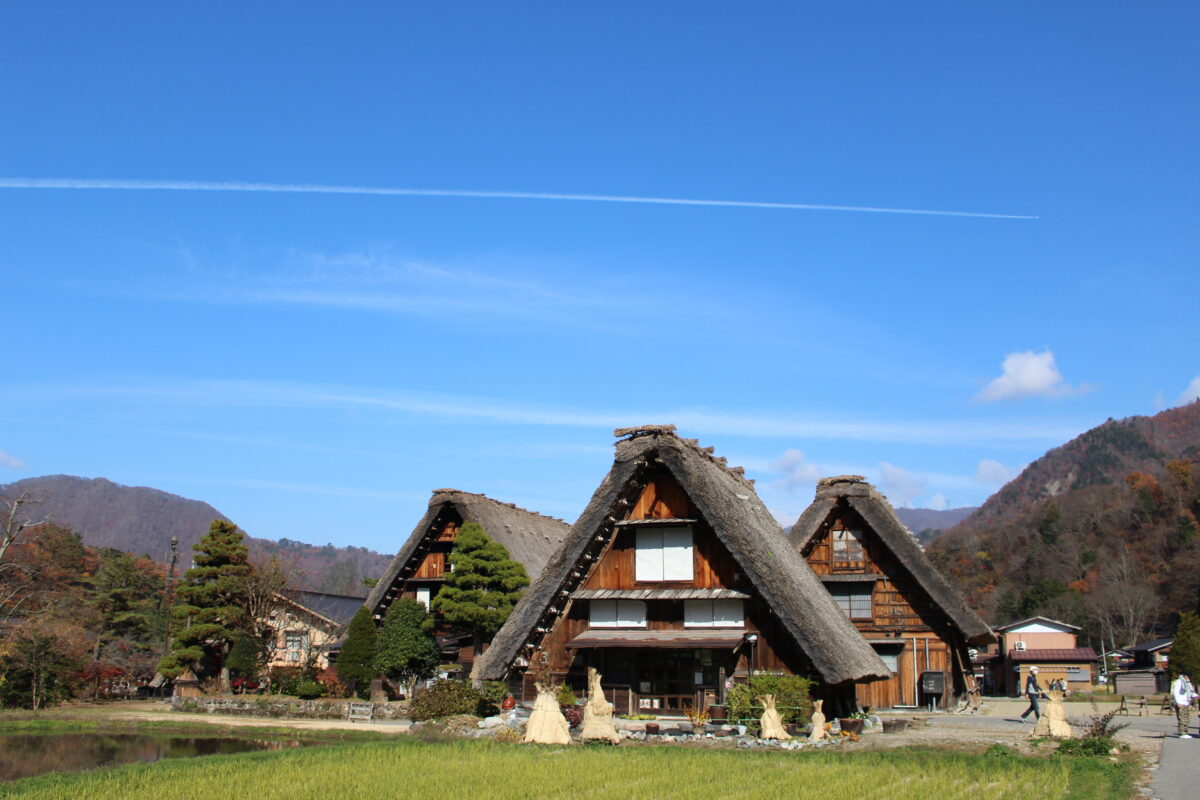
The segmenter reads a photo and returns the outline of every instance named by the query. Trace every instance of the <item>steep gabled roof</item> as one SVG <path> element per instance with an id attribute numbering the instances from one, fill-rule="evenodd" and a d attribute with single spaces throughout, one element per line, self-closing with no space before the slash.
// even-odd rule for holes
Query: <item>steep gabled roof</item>
<path id="1" fill-rule="evenodd" d="M 582 585 L 599 549 L 613 537 L 616 522 L 624 516 L 644 477 L 654 469 L 665 469 L 675 478 L 741 569 L 825 680 L 831 684 L 890 675 L 885 665 L 848 620 L 799 554 L 791 547 L 740 468 L 727 468 L 725 459 L 712 456 L 711 449 L 673 435 L 674 426 L 643 426 L 618 429 L 615 462 L 587 507 L 540 577 L 534 581 L 474 668 L 473 677 L 486 680 L 503 678 L 531 639 L 537 639 L 557 621 L 566 594 Z"/>
<path id="2" fill-rule="evenodd" d="M 843 503 L 858 513 L 923 589 L 948 615 L 969 642 L 978 644 L 996 641 L 993 632 L 966 603 L 961 594 L 932 564 L 895 513 L 888 501 L 860 476 L 840 476 L 822 479 L 818 482 L 815 499 L 793 526 L 788 536 L 798 553 L 803 553 L 817 535 L 833 510 Z"/>
<path id="3" fill-rule="evenodd" d="M 405 577 L 418 565 L 409 564 L 421 543 L 430 533 L 439 516 L 453 508 L 464 521 L 480 524 L 489 537 L 503 545 L 513 559 L 521 563 L 531 579 L 536 578 L 569 530 L 568 524 L 559 519 L 549 517 L 489 498 L 484 495 L 452 489 L 435 489 L 432 494 L 427 511 L 371 592 L 365 603 L 375 613 L 396 580 L 409 567 Z"/>
<path id="4" fill-rule="evenodd" d="M 335 627 L 347 625 L 364 602 L 364 598 L 360 596 L 341 595 L 303 590 L 286 590 L 279 595 L 293 604 L 330 623 Z"/>

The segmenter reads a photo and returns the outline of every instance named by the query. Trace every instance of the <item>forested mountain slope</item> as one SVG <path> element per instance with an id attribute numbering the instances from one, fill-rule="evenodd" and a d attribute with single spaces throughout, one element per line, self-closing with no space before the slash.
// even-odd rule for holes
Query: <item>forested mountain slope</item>
<path id="1" fill-rule="evenodd" d="M 1156 631 L 1169 629 L 1180 611 L 1196 609 L 1200 592 L 1200 402 L 1151 416 L 1108 421 L 1040 457 L 960 524 L 938 536 L 927 550 L 936 563 L 961 581 L 973 606 L 995 624 L 1039 613 L 1083 626 L 1089 642 L 1128 645 Z"/>
<path id="2" fill-rule="evenodd" d="M 181 566 L 189 564 L 193 545 L 204 535 L 213 519 L 229 519 L 211 505 L 151 488 L 124 486 L 102 478 L 91 479 L 62 475 L 26 479 L 0 486 L 0 497 L 11 499 L 28 490 L 37 505 L 31 513 L 38 518 L 44 517 L 79 534 L 85 544 L 95 548 L 109 547 L 137 554 L 144 554 L 161 563 L 167 561 L 171 537 L 177 537 Z M 284 539 L 277 541 L 246 537 L 252 553 L 278 556 L 296 573 L 300 586 L 313 590 L 366 596 L 362 578 L 380 576 L 390 561 L 390 556 L 357 547 L 318 546 Z"/>

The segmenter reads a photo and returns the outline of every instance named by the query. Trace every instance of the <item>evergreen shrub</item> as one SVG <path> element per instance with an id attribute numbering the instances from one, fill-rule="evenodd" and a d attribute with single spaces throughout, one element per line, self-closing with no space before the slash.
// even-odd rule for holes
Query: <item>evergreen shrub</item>
<path id="1" fill-rule="evenodd" d="M 434 682 L 429 688 L 419 689 L 413 695 L 410 706 L 410 715 L 413 720 L 426 720 L 462 714 L 479 716 L 486 708 L 487 701 L 480 692 L 473 687 L 469 681 L 448 679 L 441 679 Z"/>
<path id="2" fill-rule="evenodd" d="M 758 673 L 746 682 L 737 684 L 726 693 L 726 704 L 729 718 L 754 720 L 761 716 L 763 710 L 756 698 L 766 694 L 773 694 L 783 722 L 803 724 L 810 720 L 813 709 L 813 704 L 810 695 L 813 684 L 810 679 L 800 676 L 765 673 Z"/>

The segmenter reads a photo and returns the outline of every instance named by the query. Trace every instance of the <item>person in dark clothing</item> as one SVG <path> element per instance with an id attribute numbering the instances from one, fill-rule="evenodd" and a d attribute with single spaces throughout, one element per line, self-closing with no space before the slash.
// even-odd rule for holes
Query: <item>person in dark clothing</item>
<path id="1" fill-rule="evenodd" d="M 1024 692 L 1030 703 L 1029 707 L 1025 712 L 1020 715 L 1021 722 L 1025 724 L 1027 716 L 1032 712 L 1035 716 L 1035 721 L 1040 719 L 1039 699 L 1042 693 L 1042 690 L 1037 680 L 1038 666 L 1031 666 L 1025 684 L 1025 688 Z"/>

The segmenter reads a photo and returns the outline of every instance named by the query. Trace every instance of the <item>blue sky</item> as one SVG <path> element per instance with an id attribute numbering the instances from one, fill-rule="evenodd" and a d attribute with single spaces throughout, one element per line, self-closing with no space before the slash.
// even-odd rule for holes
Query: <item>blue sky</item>
<path id="1" fill-rule="evenodd" d="M 1027 462 L 1109 417 L 1149 414 L 1200 395 L 1200 344 L 1195 323 L 1198 215 L 1197 7 L 1193 4 L 855 4 L 583 3 L 509 4 L 41 4 L 0 11 L 0 265 L 8 292 L 0 327 L 9 352 L 0 385 L 0 482 L 60 472 L 157 487 L 212 503 L 254 535 L 397 549 L 435 488 L 454 485 L 573 520 L 610 465 L 613 426 L 673 422 L 755 476 L 766 504 L 786 522 L 806 507 L 819 474 L 864 473 L 900 505 L 948 507 L 978 504 Z M 707 205 L 567 199 L 562 195 L 729 201 Z M 932 214 L 758 206 L 754 203 L 953 212 Z"/>

